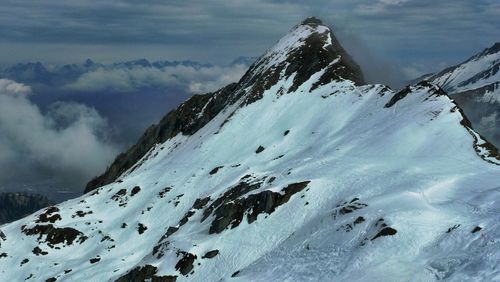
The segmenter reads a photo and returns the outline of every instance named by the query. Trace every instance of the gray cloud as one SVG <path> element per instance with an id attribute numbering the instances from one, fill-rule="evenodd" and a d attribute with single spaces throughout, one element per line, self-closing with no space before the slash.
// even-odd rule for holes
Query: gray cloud
<path id="1" fill-rule="evenodd" d="M 104 170 L 106 166 L 114 157 L 118 151 L 116 146 L 107 139 L 106 135 L 108 124 L 94 109 L 75 103 L 66 103 L 60 102 L 52 104 L 45 115 L 41 113 L 38 107 L 30 102 L 27 95 L 32 95 L 29 87 L 10 80 L 0 79 L 0 144 L 0 183 L 7 183 L 11 182 L 20 183 L 40 182 L 49 179 L 56 179 L 58 183 L 72 189 L 81 190 L 86 181 Z"/>
<path id="2" fill-rule="evenodd" d="M 70 84 L 62 86 L 65 91 L 94 92 L 98 91 L 121 92 L 131 92 L 143 89 L 179 88 L 188 93 L 195 94 L 204 93 L 216 90 L 230 83 L 238 81 L 243 74 L 247 70 L 248 66 L 238 64 L 224 67 L 220 66 L 194 67 L 181 65 L 161 68 L 142 67 L 126 68 L 99 68 L 93 71 L 85 73 L 74 82 Z"/>

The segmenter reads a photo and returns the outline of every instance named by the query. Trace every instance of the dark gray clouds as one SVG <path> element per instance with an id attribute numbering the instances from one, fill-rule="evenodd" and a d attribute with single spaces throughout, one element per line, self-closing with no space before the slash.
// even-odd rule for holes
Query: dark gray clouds
<path id="1" fill-rule="evenodd" d="M 34 60 L 57 63 L 82 60 L 88 56 L 101 61 L 114 61 L 143 57 L 150 59 L 176 59 L 187 58 L 220 64 L 225 63 L 240 55 L 259 55 L 291 27 L 305 17 L 315 15 L 321 18 L 342 35 L 357 38 L 355 45 L 346 47 L 357 57 L 363 52 L 355 48 L 363 44 L 362 50 L 368 50 L 378 59 L 394 65 L 408 77 L 427 71 L 433 71 L 466 58 L 500 39 L 500 2 L 496 0 L 322 0 L 315 1 L 279 0 L 240 0 L 236 1 L 218 0 L 131 1 L 123 0 L 57 0 L 49 1 L 3 0 L 0 11 L 0 63 Z"/>
<path id="2" fill-rule="evenodd" d="M 80 104 L 68 102 L 58 102 L 51 105 L 45 114 L 29 100 L 28 96 L 33 94 L 30 87 L 5 79 L 0 79 L 0 184 L 7 186 L 11 183 L 30 185 L 44 181 L 55 180 L 51 188 L 63 187 L 67 190 L 80 190 L 90 178 L 103 171 L 119 151 L 118 147 L 107 138 L 109 130 L 107 121 L 97 113 L 95 109 Z"/>

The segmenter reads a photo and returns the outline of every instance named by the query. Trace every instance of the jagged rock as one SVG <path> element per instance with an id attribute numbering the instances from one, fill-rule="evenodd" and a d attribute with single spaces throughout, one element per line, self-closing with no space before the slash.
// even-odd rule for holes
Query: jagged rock
<path id="1" fill-rule="evenodd" d="M 235 186 L 229 189 L 221 196 L 215 200 L 204 210 L 203 215 L 202 222 L 212 213 L 214 209 L 224 204 L 228 203 L 249 192 L 257 189 L 261 187 L 263 180 L 260 180 L 253 183 L 248 183 L 244 181 L 241 182 Z M 248 178 L 245 175 L 242 180 Z"/>
<path id="2" fill-rule="evenodd" d="M 133 196 L 141 191 L 141 188 L 139 186 L 135 186 L 132 190 L 131 192 L 131 196 Z"/>
<path id="3" fill-rule="evenodd" d="M 175 282 L 178 276 L 158 276 L 156 275 L 158 268 L 151 265 L 146 265 L 141 267 L 137 267 L 132 270 L 125 275 L 117 279 L 115 282 L 129 282 L 148 281 L 149 279 L 153 282 Z"/>
<path id="4" fill-rule="evenodd" d="M 167 193 L 171 191 L 172 188 L 171 187 L 167 187 L 165 188 L 157 195 L 161 198 L 163 198 Z"/>
<path id="5" fill-rule="evenodd" d="M 213 250 L 206 253 L 206 254 L 202 256 L 202 259 L 209 259 L 214 257 L 218 255 L 219 254 L 219 250 Z"/>
<path id="6" fill-rule="evenodd" d="M 77 216 L 80 217 L 84 217 L 89 214 L 91 214 L 94 212 L 92 211 L 85 212 L 81 210 L 79 210 L 75 213 L 76 214 L 71 217 L 74 218 Z"/>
<path id="7" fill-rule="evenodd" d="M 38 256 L 39 255 L 46 255 L 49 253 L 45 251 L 44 252 L 41 248 L 40 249 L 37 245 L 33 250 L 32 252 L 36 255 Z"/>
<path id="8" fill-rule="evenodd" d="M 208 173 L 211 175 L 213 175 L 217 173 L 219 169 L 223 168 L 223 166 L 219 166 L 214 168 Z"/>
<path id="9" fill-rule="evenodd" d="M 393 228 L 389 227 L 385 227 L 377 233 L 371 240 L 374 240 L 380 237 L 385 236 L 391 236 L 396 234 L 397 232 L 398 231 Z"/>
<path id="10" fill-rule="evenodd" d="M 262 146 L 260 146 L 256 149 L 255 153 L 258 154 L 265 150 L 266 149 Z"/>
<path id="11" fill-rule="evenodd" d="M 90 261 L 91 264 L 94 264 L 100 261 L 102 259 L 99 257 L 94 257 L 96 258 L 91 258 Z"/>
<path id="12" fill-rule="evenodd" d="M 193 270 L 194 266 L 194 261 L 196 260 L 197 256 L 193 254 L 189 253 L 184 253 L 182 259 L 178 261 L 176 265 L 175 264 L 175 269 L 179 271 L 182 275 L 187 275 Z"/>
<path id="13" fill-rule="evenodd" d="M 282 189 L 280 193 L 269 191 L 264 191 L 257 194 L 252 194 L 245 198 L 239 198 L 221 205 L 214 212 L 215 217 L 210 227 L 209 234 L 220 233 L 228 227 L 235 228 L 240 224 L 243 218 L 244 214 L 247 214 L 247 219 L 248 223 L 254 222 L 257 218 L 259 214 L 264 213 L 270 214 L 274 212 L 277 207 L 282 205 L 288 201 L 292 195 L 304 189 L 310 181 L 308 181 L 290 184 L 286 187 Z"/>
<path id="14" fill-rule="evenodd" d="M 454 225 L 454 226 L 449 228 L 446 232 L 447 233 L 451 233 L 451 232 L 461 226 L 459 225 L 461 224 L 456 224 L 458 225 Z"/>
<path id="15" fill-rule="evenodd" d="M 206 205 L 210 200 L 210 196 L 200 199 L 196 199 L 195 203 L 193 205 L 193 209 L 197 209 L 198 210 L 204 208 Z"/>
<path id="16" fill-rule="evenodd" d="M 481 227 L 477 226 L 471 231 L 471 233 L 475 233 L 480 231 L 483 229 Z"/>
<path id="17" fill-rule="evenodd" d="M 22 230 L 23 233 L 29 236 L 38 235 L 38 242 L 46 242 L 52 245 L 63 243 L 67 245 L 71 245 L 78 238 L 78 243 L 83 243 L 87 238 L 79 231 L 75 229 L 67 227 L 61 228 L 54 227 L 51 223 L 47 225 L 36 225 L 31 228 L 24 227 Z M 42 237 L 45 236 L 45 239 Z"/>
<path id="18" fill-rule="evenodd" d="M 140 223 L 139 222 L 138 227 L 137 229 L 139 234 L 143 234 L 148 228 L 144 224 Z"/>

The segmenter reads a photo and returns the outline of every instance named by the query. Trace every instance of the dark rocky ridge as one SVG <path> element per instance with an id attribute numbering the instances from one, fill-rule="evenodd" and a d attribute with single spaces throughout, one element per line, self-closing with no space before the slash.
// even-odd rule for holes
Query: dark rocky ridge
<path id="1" fill-rule="evenodd" d="M 53 204 L 50 200 L 43 196 L 35 194 L 3 192 L 4 193 L 0 193 L 0 225 L 6 223 L 14 221 L 41 209 Z"/>
<path id="2" fill-rule="evenodd" d="M 388 103 L 383 107 L 388 108 L 389 108 L 396 104 L 397 102 L 413 92 L 418 90 L 421 89 L 430 88 L 429 92 L 433 95 L 437 96 L 448 95 L 442 89 L 426 81 L 422 81 L 418 83 L 413 85 L 410 85 L 401 90 L 395 94 L 394 95 Z"/>
<path id="3" fill-rule="evenodd" d="M 238 83 L 231 84 L 215 92 L 202 95 L 195 95 L 182 104 L 176 109 L 170 112 L 156 125 L 149 127 L 137 143 L 125 152 L 119 155 L 103 174 L 95 178 L 86 185 L 85 192 L 91 191 L 99 187 L 116 181 L 118 177 L 130 169 L 153 148 L 155 144 L 162 143 L 178 134 L 192 135 L 204 126 L 229 105 L 233 104 L 245 95 L 242 107 L 262 98 L 263 93 L 279 80 L 290 76 L 296 73 L 293 84 L 289 91 L 295 90 L 315 73 L 323 69 L 327 68 L 317 84 L 313 85 L 314 88 L 334 80 L 347 79 L 351 80 L 357 84 L 364 84 L 363 75 L 360 68 L 343 48 L 329 29 L 326 33 L 313 32 L 306 38 L 301 47 L 291 50 L 287 55 L 286 60 L 270 67 L 265 67 L 273 59 L 267 54 L 263 55 L 248 70 Z M 310 18 L 305 20 L 300 24 L 314 28 L 324 24 L 316 18 Z M 329 35 L 333 44 L 324 49 L 324 47 Z M 340 56 L 339 63 L 329 64 Z"/>

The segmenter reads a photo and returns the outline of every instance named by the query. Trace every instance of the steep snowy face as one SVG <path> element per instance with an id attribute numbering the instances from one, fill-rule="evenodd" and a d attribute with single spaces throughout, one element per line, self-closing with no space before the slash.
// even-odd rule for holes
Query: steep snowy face
<path id="1" fill-rule="evenodd" d="M 440 86 L 451 95 L 463 109 L 476 129 L 489 140 L 496 145 L 500 146 L 500 43 L 496 43 L 491 47 L 486 49 L 460 64 L 446 69 L 425 79 Z"/>
<path id="2" fill-rule="evenodd" d="M 335 80 L 349 80 L 357 84 L 363 84 L 363 76 L 359 67 L 345 51 L 336 39 L 330 29 L 315 18 L 309 18 L 293 28 L 281 39 L 252 65 L 238 83 L 229 85 L 213 93 L 202 95 L 195 95 L 163 118 L 160 123 L 149 128 L 138 143 L 117 158 L 104 174 L 94 179 L 87 186 L 84 192 L 89 192 L 96 188 L 113 182 L 123 173 L 139 161 L 155 144 L 164 142 L 180 133 L 184 135 L 192 135 L 230 105 L 237 103 L 241 106 L 249 104 L 262 98 L 264 92 L 270 89 L 281 81 L 290 79 L 291 85 L 285 90 L 285 86 L 275 90 L 281 95 L 290 92 L 296 91 L 298 87 L 315 74 L 315 82 L 309 86 L 311 90 Z"/>
<path id="3" fill-rule="evenodd" d="M 382 85 L 362 85 L 361 75 L 320 22 L 311 18 L 295 28 L 254 64 L 240 82 L 210 94 L 193 97 L 146 132 L 138 144 L 122 155 L 99 180 L 107 183 L 78 198 L 40 211 L 16 222 L 0 227 L 0 277 L 6 281 L 186 281 L 307 281 L 434 280 L 447 278 L 462 281 L 498 279 L 500 263 L 499 156 L 495 148 L 476 134 L 456 104 L 437 86 L 423 82 L 396 92 Z"/>

